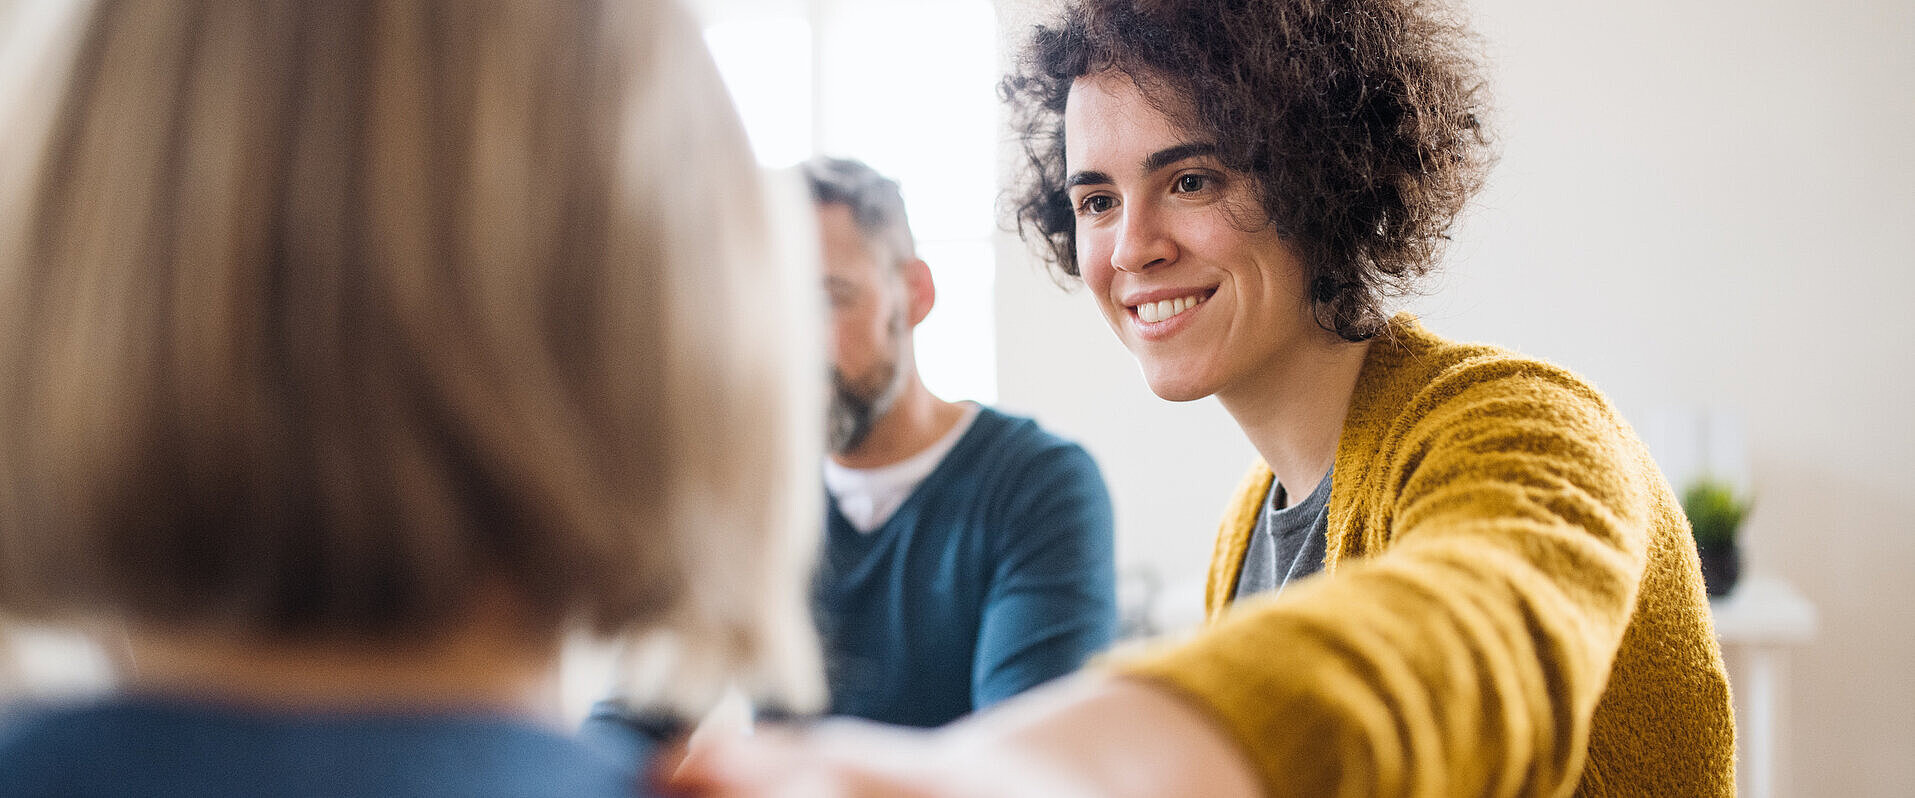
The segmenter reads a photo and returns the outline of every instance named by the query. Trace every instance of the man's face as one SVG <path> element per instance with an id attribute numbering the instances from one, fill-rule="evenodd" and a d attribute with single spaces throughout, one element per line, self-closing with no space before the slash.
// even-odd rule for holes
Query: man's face
<path id="1" fill-rule="evenodd" d="M 1265 386 L 1264 378 L 1293 371 L 1309 340 L 1320 336 L 1305 289 L 1303 263 L 1261 214 L 1256 181 L 1222 166 L 1208 137 L 1180 126 L 1154 107 L 1126 74 L 1108 71 L 1079 78 L 1070 92 L 1065 113 L 1067 180 L 1075 217 L 1077 258 L 1083 278 L 1112 329 L 1138 360 L 1148 384 L 1162 398 L 1180 402 L 1217 394 L 1229 404 L 1232 393 L 1250 395 Z"/>
<path id="2" fill-rule="evenodd" d="M 836 203 L 819 205 L 819 225 L 823 248 L 824 281 L 831 321 L 830 350 L 833 390 L 829 406 L 829 447 L 840 455 L 858 449 L 873 425 L 888 412 L 905 383 L 904 354 L 909 315 L 902 281 L 893 265 L 882 261 L 858 229 L 850 207 Z"/>

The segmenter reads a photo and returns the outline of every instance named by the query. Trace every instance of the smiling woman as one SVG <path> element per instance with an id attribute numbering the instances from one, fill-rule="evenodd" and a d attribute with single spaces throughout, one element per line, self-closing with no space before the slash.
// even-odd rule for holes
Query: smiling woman
<path id="1" fill-rule="evenodd" d="M 1283 9 L 1286 3 L 1235 2 L 1213 15 L 1192 4 L 1104 4 L 1032 38 L 1026 55 L 1037 68 L 1011 75 L 1003 85 L 1032 164 L 1017 195 L 1020 226 L 1046 242 L 1055 265 L 1067 275 L 1078 275 L 1073 214 L 1066 198 L 1065 109 L 1077 76 L 1114 70 L 1135 82 L 1140 96 L 1178 127 L 1208 132 L 1203 143 L 1225 167 L 1258 176 L 1252 191 L 1262 216 L 1288 237 L 1306 267 L 1306 283 L 1323 325 L 1351 341 L 1374 334 L 1388 317 L 1385 301 L 1432 268 L 1456 216 L 1481 183 L 1491 159 L 1480 118 L 1482 85 L 1471 58 L 1472 38 L 1446 7 L 1378 8 L 1355 4 Z M 1272 37 L 1287 42 L 1280 59 L 1266 60 L 1261 48 Z"/>
<path id="2" fill-rule="evenodd" d="M 1219 529 L 1206 592 L 1211 625 L 1193 637 L 1110 658 L 1099 668 L 921 739 L 851 728 L 738 746 L 686 771 L 685 781 L 727 794 L 790 795 L 827 783 L 850 795 L 1295 796 L 1726 796 L 1734 793 L 1729 693 L 1685 518 L 1646 450 L 1601 393 L 1568 370 L 1489 346 L 1452 343 L 1387 310 L 1391 296 L 1434 268 L 1437 250 L 1488 161 L 1469 39 L 1440 4 L 1419 0 L 1080 0 L 1031 34 L 1018 71 L 1003 84 L 1030 160 L 1020 202 L 1025 234 L 1040 237 L 1063 272 L 1078 276 L 1156 394 L 1177 401 L 1216 396 L 1258 453 Z"/>

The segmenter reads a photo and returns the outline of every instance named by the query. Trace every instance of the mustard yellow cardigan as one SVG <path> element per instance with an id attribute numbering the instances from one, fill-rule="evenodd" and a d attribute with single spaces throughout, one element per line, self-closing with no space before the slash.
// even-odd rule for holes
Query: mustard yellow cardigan
<path id="1" fill-rule="evenodd" d="M 1225 516 L 1212 560 L 1207 595 L 1211 624 L 1197 636 L 1109 663 L 1119 673 L 1155 681 L 1191 698 L 1245 748 L 1269 796 L 1733 796 L 1733 725 L 1728 686 L 1687 522 L 1668 485 L 1630 429 L 1597 391 L 1564 369 L 1484 346 L 1454 344 L 1430 334 L 1406 314 L 1370 346 L 1342 431 L 1335 463 L 1324 574 L 1286 587 L 1280 598 L 1261 596 L 1230 604 L 1249 535 L 1273 475 L 1261 462 L 1253 467 Z"/>

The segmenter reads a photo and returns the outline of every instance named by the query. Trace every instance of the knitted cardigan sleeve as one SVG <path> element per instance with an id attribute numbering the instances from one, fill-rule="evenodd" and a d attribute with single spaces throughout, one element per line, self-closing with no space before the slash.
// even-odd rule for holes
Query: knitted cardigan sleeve
<path id="1" fill-rule="evenodd" d="M 1367 375 L 1358 396 L 1339 448 L 1332 502 L 1329 574 L 1292 585 L 1278 598 L 1258 597 L 1237 603 L 1197 637 L 1114 663 L 1116 672 L 1159 682 L 1199 704 L 1242 744 L 1270 796 L 1558 795 L 1577 786 L 1594 716 L 1638 597 L 1655 528 L 1680 522 L 1666 487 L 1638 443 L 1598 394 L 1565 370 L 1493 353 L 1421 369 L 1400 368 Z M 1227 598 L 1217 587 L 1235 570 L 1239 535 L 1228 519 L 1213 567 L 1212 602 Z M 1268 479 L 1254 469 L 1246 488 Z"/>

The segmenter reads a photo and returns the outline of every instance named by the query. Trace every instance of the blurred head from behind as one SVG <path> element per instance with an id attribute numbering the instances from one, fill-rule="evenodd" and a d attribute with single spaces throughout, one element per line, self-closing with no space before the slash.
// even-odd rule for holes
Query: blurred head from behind
<path id="1" fill-rule="evenodd" d="M 1268 229 L 1301 264 L 1303 294 L 1315 324 L 1347 341 L 1362 341 L 1382 330 L 1393 296 L 1412 290 L 1432 266 L 1462 205 L 1480 184 L 1491 154 L 1480 118 L 1485 100 L 1468 35 L 1441 3 L 1413 0 L 1071 0 L 1056 23 L 1033 30 L 1016 70 L 1001 86 L 1028 155 L 1027 171 L 1012 197 L 1020 231 L 1042 243 L 1049 259 L 1068 277 L 1080 277 L 1079 210 L 1072 202 L 1065 153 L 1065 106 L 1082 80 L 1128 83 L 1167 124 L 1227 170 L 1251 182 L 1238 226 L 1247 232 Z"/>
<path id="2" fill-rule="evenodd" d="M 774 238 L 758 172 L 696 30 L 667 4 L 648 2 L 180 2 L 79 4 L 16 35 L 9 62 L 24 66 L 0 104 L 7 146 L 0 163 L 0 390 L 0 609 L 29 616 L 117 621 L 148 634 L 261 646 L 342 644 L 404 651 L 482 622 L 540 652 L 555 652 L 560 634 L 580 627 L 609 635 L 665 630 L 757 681 L 807 659 L 800 599 L 808 541 L 795 537 L 809 491 L 791 487 L 793 465 L 814 458 L 791 423 L 804 356 L 803 321 L 778 284 L 798 272 Z"/>
<path id="3" fill-rule="evenodd" d="M 917 257 L 898 183 L 856 160 L 820 157 L 803 165 L 817 209 L 823 249 L 824 282 L 830 315 L 830 364 L 833 387 L 829 407 L 828 444 L 839 455 L 856 451 L 874 426 L 919 379 L 914 358 L 913 329 L 930 312 L 935 296 L 927 265 Z"/>

